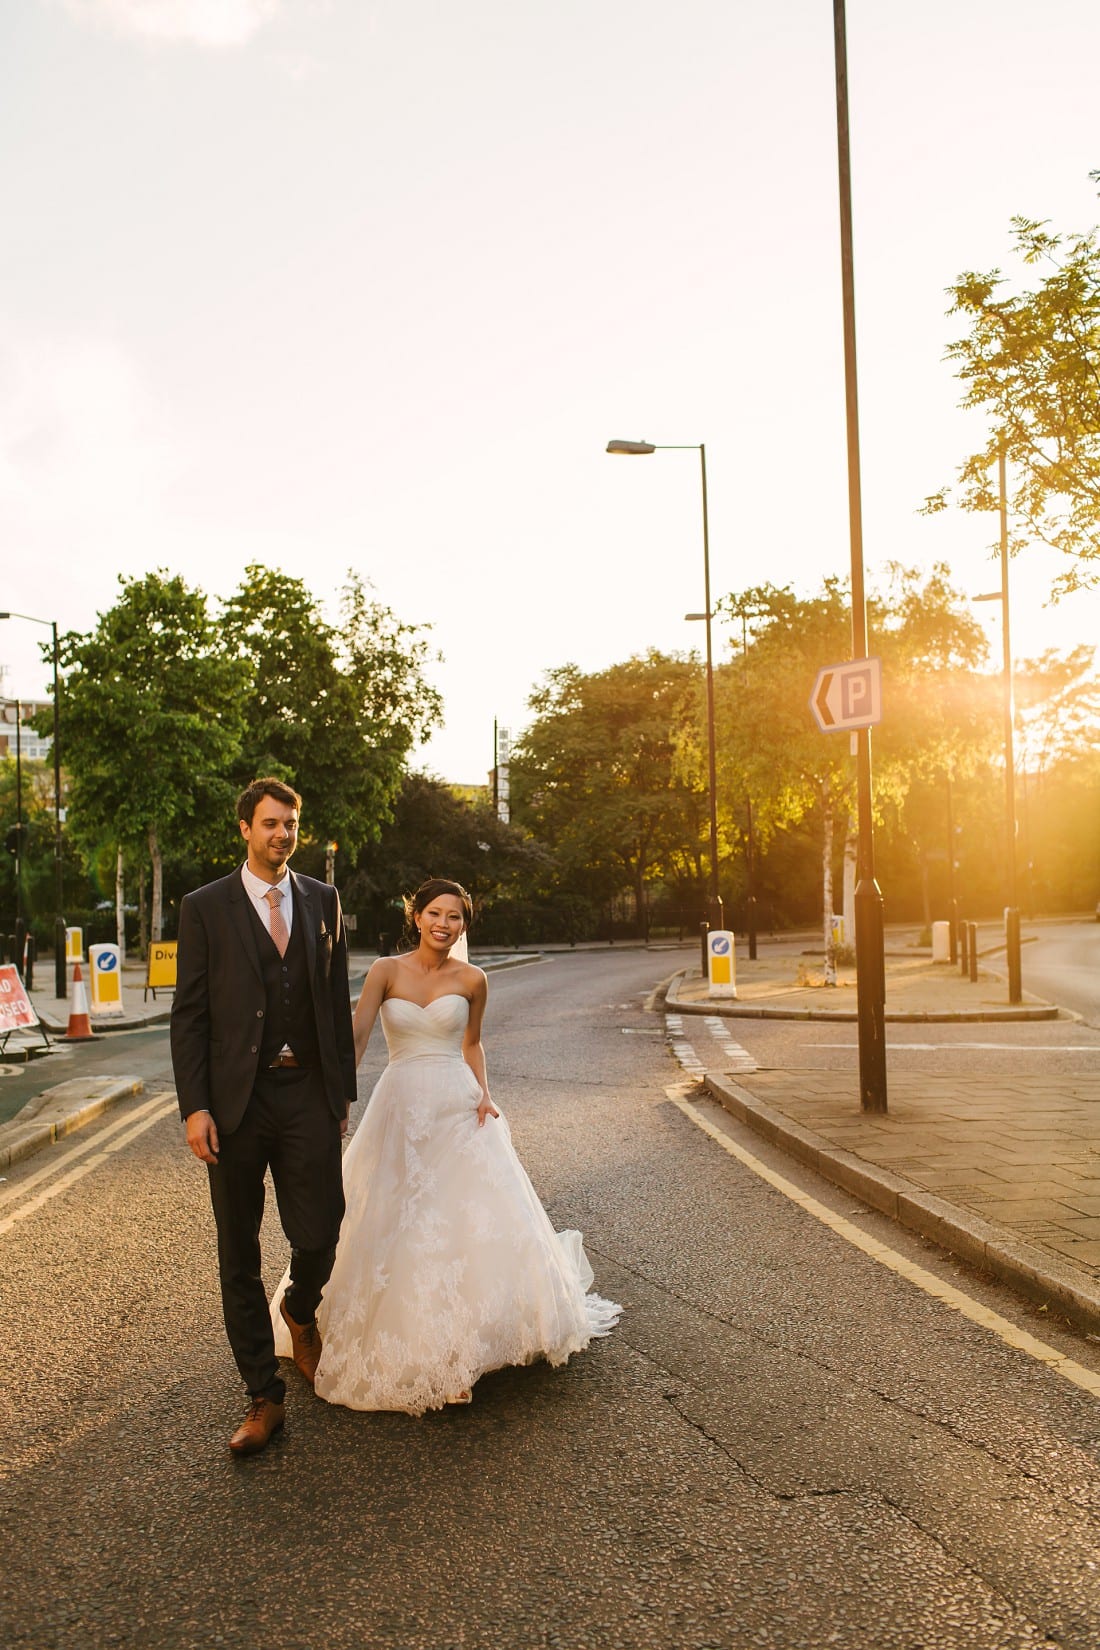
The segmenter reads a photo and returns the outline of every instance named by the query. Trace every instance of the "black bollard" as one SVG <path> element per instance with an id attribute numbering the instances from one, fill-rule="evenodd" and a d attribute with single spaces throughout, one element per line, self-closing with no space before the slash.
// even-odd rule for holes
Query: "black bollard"
<path id="1" fill-rule="evenodd" d="M 704 982 L 708 981 L 709 975 L 708 946 L 709 923 L 705 920 L 700 923 L 701 963 L 701 971 Z"/>
<path id="2" fill-rule="evenodd" d="M 25 946 L 25 956 L 24 979 L 25 986 L 28 992 L 32 990 L 34 985 L 34 966 L 36 958 L 36 941 L 33 932 L 27 935 Z"/>
<path id="3" fill-rule="evenodd" d="M 951 965 L 957 965 L 959 958 L 959 927 L 958 904 L 956 900 L 951 900 L 949 908 L 950 913 L 949 920 L 949 960 Z"/>
<path id="4" fill-rule="evenodd" d="M 969 970 L 968 952 L 969 926 L 965 921 L 960 921 L 958 925 L 958 955 L 960 971 L 964 977 L 968 976 Z"/>
<path id="5" fill-rule="evenodd" d="M 968 925 L 969 975 L 970 982 L 976 982 L 978 978 L 978 953 L 977 924 L 971 921 Z"/>
<path id="6" fill-rule="evenodd" d="M 1005 930 L 1010 1004 L 1019 1004 L 1023 1001 L 1021 957 L 1020 914 L 1017 908 L 1005 908 Z"/>

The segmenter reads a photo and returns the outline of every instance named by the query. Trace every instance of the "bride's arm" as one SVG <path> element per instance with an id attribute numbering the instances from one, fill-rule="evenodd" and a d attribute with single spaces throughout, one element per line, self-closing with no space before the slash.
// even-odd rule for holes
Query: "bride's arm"
<path id="1" fill-rule="evenodd" d="M 484 1049 L 481 1040 L 481 1030 L 487 998 L 487 978 L 481 970 L 473 969 L 476 979 L 469 1000 L 470 1006 L 467 1026 L 463 1041 L 463 1056 L 481 1087 L 481 1098 L 478 1108 L 478 1127 L 483 1126 L 488 1117 L 498 1118 L 499 1113 L 493 1105 L 488 1090 Z"/>
<path id="2" fill-rule="evenodd" d="M 377 958 L 368 971 L 353 1016 L 353 1030 L 356 1067 L 360 1063 L 388 986 L 392 969 L 392 959 Z"/>

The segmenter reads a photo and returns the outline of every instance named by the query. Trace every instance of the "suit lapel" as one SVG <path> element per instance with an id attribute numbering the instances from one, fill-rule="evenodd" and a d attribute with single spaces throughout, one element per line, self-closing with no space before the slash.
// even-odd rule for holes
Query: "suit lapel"
<path id="1" fill-rule="evenodd" d="M 227 878 L 230 916 L 249 960 L 259 980 L 263 984 L 263 973 L 253 927 L 248 913 L 248 896 L 244 887 L 239 869 Z"/>

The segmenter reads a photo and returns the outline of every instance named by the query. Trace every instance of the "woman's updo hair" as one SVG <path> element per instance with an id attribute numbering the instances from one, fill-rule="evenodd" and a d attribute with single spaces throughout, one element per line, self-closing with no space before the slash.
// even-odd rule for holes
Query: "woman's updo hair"
<path id="1" fill-rule="evenodd" d="M 460 901 L 464 918 L 464 932 L 469 929 L 473 919 L 473 909 L 471 897 L 459 883 L 449 879 L 433 878 L 425 882 L 411 894 L 403 897 L 407 934 L 413 943 L 417 943 L 418 935 L 415 919 L 435 898 L 445 894 L 453 896 Z"/>

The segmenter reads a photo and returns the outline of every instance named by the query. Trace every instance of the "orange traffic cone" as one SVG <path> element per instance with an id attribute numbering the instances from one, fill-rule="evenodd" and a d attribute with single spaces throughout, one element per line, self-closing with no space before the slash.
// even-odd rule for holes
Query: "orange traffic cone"
<path id="1" fill-rule="evenodd" d="M 74 1041 L 89 1040 L 94 1037 L 90 1022 L 89 1009 L 86 989 L 83 982 L 80 962 L 75 962 L 67 1032 L 61 1041 Z"/>

